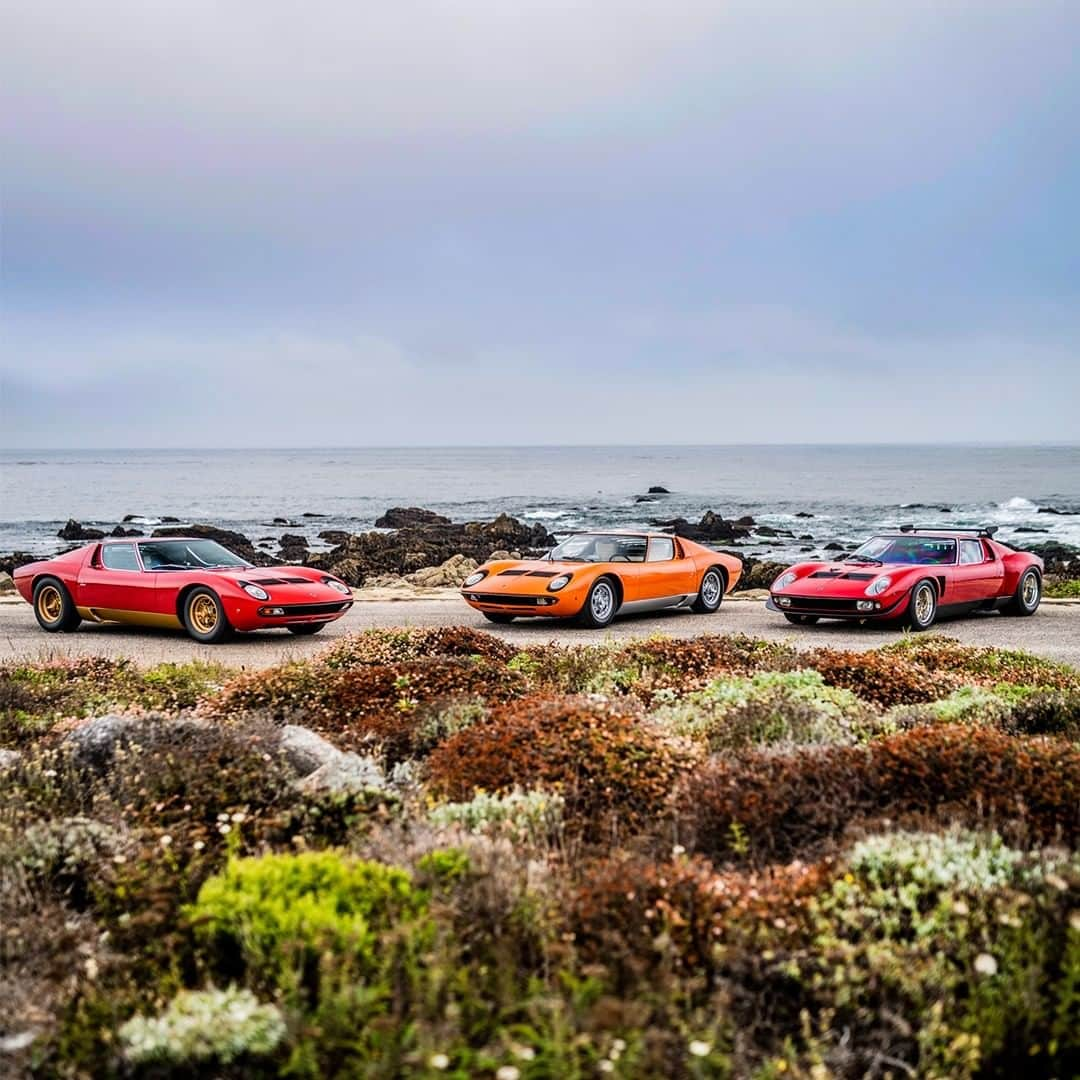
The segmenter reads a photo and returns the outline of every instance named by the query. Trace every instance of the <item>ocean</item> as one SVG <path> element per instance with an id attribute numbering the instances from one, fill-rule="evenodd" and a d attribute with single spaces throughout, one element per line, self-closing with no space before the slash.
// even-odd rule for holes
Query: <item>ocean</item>
<path id="1" fill-rule="evenodd" d="M 186 450 L 0 451 L 0 552 L 22 550 L 45 554 L 67 546 L 55 536 L 68 517 L 108 531 L 129 514 L 147 533 L 165 516 L 239 530 L 271 550 L 282 532 L 304 533 L 318 550 L 317 534 L 324 529 L 364 530 L 390 506 L 423 506 L 457 521 L 487 520 L 503 512 L 544 525 L 557 536 L 587 527 L 638 527 L 680 516 L 696 522 L 707 509 L 733 519 L 745 515 L 795 536 L 744 541 L 746 554 L 795 555 L 831 542 L 855 543 L 875 529 L 900 523 L 996 524 L 1005 543 L 1056 541 L 1080 546 L 1080 446 L 924 445 L 688 446 Z M 670 494 L 639 502 L 650 486 L 669 488 Z"/>

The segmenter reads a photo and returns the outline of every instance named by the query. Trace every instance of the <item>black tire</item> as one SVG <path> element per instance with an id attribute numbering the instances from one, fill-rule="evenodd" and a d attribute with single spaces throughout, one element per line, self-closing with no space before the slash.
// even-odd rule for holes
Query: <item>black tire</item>
<path id="1" fill-rule="evenodd" d="M 231 629 L 222 604 L 216 593 L 208 587 L 201 586 L 194 589 L 185 596 L 182 609 L 182 621 L 188 633 L 195 641 L 205 644 L 216 644 L 222 642 L 229 636 Z"/>
<path id="2" fill-rule="evenodd" d="M 1030 616 L 1035 614 L 1039 607 L 1041 600 L 1042 581 L 1038 572 L 1035 568 L 1030 568 L 1022 574 L 1013 597 L 1004 609 L 1008 614 L 1020 616 Z"/>
<path id="3" fill-rule="evenodd" d="M 607 575 L 597 579 L 590 589 L 585 602 L 576 619 L 580 625 L 591 628 L 603 628 L 611 623 L 619 606 L 618 590 L 613 579 Z"/>
<path id="4" fill-rule="evenodd" d="M 47 632 L 69 632 L 75 630 L 80 624 L 82 620 L 66 587 L 60 580 L 54 577 L 43 577 L 35 584 L 33 592 L 33 605 L 36 618 L 41 628 Z"/>
<path id="5" fill-rule="evenodd" d="M 702 578 L 697 597 L 691 607 L 692 612 L 703 614 L 710 614 L 715 612 L 720 608 L 726 588 L 726 582 L 723 572 L 715 566 L 705 571 Z"/>
<path id="6" fill-rule="evenodd" d="M 515 616 L 506 613 L 482 612 L 483 616 L 489 621 L 495 624 L 501 625 L 505 625 L 510 623 L 514 620 Z"/>
<path id="7" fill-rule="evenodd" d="M 297 636 L 311 636 L 320 632 L 328 624 L 323 621 L 318 623 L 310 623 L 290 625 L 287 628 L 289 632 Z"/>
<path id="8" fill-rule="evenodd" d="M 815 625 L 819 620 L 819 616 L 807 614 L 800 614 L 785 612 L 784 617 L 791 623 L 795 625 Z"/>
<path id="9" fill-rule="evenodd" d="M 928 579 L 923 579 L 914 586 L 911 592 L 907 611 L 903 618 L 903 625 L 912 631 L 919 632 L 929 629 L 936 622 L 938 606 L 936 590 L 933 583 Z"/>

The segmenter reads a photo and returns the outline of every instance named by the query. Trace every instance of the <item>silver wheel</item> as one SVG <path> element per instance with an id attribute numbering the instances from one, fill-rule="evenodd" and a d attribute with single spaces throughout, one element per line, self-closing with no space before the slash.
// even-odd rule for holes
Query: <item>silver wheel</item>
<path id="1" fill-rule="evenodd" d="M 1024 607 L 1029 610 L 1033 609 L 1038 603 L 1040 598 L 1040 592 L 1038 576 L 1033 571 L 1029 571 L 1024 578 L 1021 589 L 1021 597 Z"/>
<path id="2" fill-rule="evenodd" d="M 590 596 L 590 610 L 595 623 L 605 623 L 610 620 L 614 612 L 615 597 L 613 588 L 605 581 L 600 581 L 594 587 Z"/>
<path id="3" fill-rule="evenodd" d="M 701 598 L 707 606 L 712 607 L 719 603 L 722 587 L 719 575 L 714 571 L 709 571 L 703 578 L 700 591 Z"/>
<path id="4" fill-rule="evenodd" d="M 936 598 L 933 587 L 927 582 L 923 582 L 916 587 L 911 602 L 911 620 L 913 627 L 921 629 L 930 626 L 934 620 L 936 612 Z"/>

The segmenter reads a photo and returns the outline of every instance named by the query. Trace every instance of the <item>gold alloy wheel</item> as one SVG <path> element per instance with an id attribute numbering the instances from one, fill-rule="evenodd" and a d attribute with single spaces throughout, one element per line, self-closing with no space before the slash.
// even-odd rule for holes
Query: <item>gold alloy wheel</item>
<path id="1" fill-rule="evenodd" d="M 63 609 L 63 598 L 58 588 L 50 584 L 43 587 L 38 594 L 37 604 L 39 614 L 46 622 L 51 623 L 55 622 L 61 617 Z"/>
<path id="2" fill-rule="evenodd" d="M 217 605 L 211 597 L 205 594 L 199 594 L 190 602 L 188 610 L 189 618 L 194 629 L 201 634 L 207 634 L 212 633 L 218 624 L 219 616 Z"/>

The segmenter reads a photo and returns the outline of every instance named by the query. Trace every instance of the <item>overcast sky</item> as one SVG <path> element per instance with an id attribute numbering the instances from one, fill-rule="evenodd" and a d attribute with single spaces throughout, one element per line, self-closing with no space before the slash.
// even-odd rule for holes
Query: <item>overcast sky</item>
<path id="1" fill-rule="evenodd" d="M 0 446 L 174 446 L 793 441 L 1077 440 L 1080 421 L 1080 4 L 1072 0 L 816 0 L 669 0 L 396 0 L 392 3 L 183 0 L 0 0 L 0 228 Z"/>

